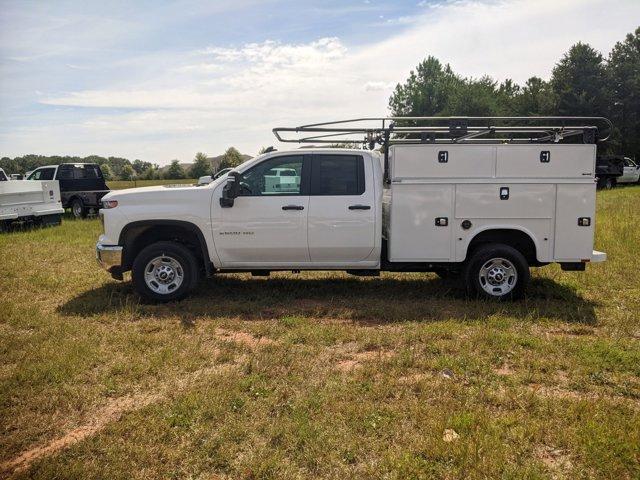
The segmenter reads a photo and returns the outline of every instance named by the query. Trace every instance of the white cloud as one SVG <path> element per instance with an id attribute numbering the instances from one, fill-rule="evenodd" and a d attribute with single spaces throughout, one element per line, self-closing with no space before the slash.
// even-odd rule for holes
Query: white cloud
<path id="1" fill-rule="evenodd" d="M 96 114 L 88 120 L 50 128 L 39 137 L 53 143 L 47 150 L 52 152 L 65 143 L 82 148 L 91 144 L 91 152 L 113 152 L 113 144 L 122 149 L 118 154 L 165 163 L 172 158 L 190 159 L 197 150 L 217 153 L 232 144 L 249 153 L 274 142 L 270 132 L 272 127 L 351 117 L 386 115 L 387 100 L 396 83 L 403 81 L 418 62 L 428 55 L 434 55 L 463 75 L 477 76 L 488 74 L 497 79 L 511 78 L 521 83 L 533 75 L 548 77 L 555 62 L 575 41 L 586 41 L 605 53 L 626 33 L 635 28 L 640 17 L 640 1 L 577 0 L 503 1 L 458 0 L 423 9 L 395 34 L 383 40 L 377 40 L 373 29 L 371 42 L 349 47 L 336 37 L 313 39 L 307 42 L 287 43 L 272 40 L 229 47 L 213 45 L 180 57 L 176 56 L 164 75 L 145 78 L 139 74 L 111 88 L 97 88 L 43 95 L 39 102 L 55 106 L 96 108 Z M 126 113 L 110 113 L 100 109 L 127 108 Z M 146 63 L 166 64 L 158 55 Z M 50 133 L 58 130 L 66 133 L 57 135 Z"/>

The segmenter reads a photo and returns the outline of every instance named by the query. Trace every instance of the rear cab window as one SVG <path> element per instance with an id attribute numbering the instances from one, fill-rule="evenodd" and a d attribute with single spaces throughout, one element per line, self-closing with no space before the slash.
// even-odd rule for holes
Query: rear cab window
<path id="1" fill-rule="evenodd" d="M 328 154 L 313 155 L 311 178 L 311 195 L 324 196 L 357 196 L 362 195 L 365 191 L 364 161 L 362 156 L 358 155 Z"/>
<path id="2" fill-rule="evenodd" d="M 96 179 L 101 178 L 100 172 L 97 166 L 93 165 L 75 165 L 73 169 L 73 175 L 74 179 Z"/>

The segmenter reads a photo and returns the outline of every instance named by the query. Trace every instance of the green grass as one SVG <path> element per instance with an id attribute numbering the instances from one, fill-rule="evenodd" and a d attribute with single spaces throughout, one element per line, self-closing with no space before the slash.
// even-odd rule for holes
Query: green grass
<path id="1" fill-rule="evenodd" d="M 0 466 L 32 448 L 49 445 L 73 430 L 85 432 L 80 441 L 43 453 L 12 475 L 18 478 L 496 478 L 640 478 L 640 230 L 635 221 L 640 210 L 640 186 L 599 192 L 596 247 L 608 253 L 607 263 L 590 265 L 585 272 L 562 272 L 556 265 L 534 270 L 529 296 L 521 303 L 501 304 L 468 300 L 455 288 L 429 274 L 385 274 L 378 278 L 355 278 L 336 272 L 278 273 L 267 279 L 238 274 L 205 280 L 192 297 L 180 303 L 161 306 L 141 304 L 128 283 L 113 282 L 95 263 L 93 246 L 101 228 L 97 220 L 75 221 L 67 217 L 61 227 L 1 235 L 0 323 Z M 443 440 L 446 428 L 460 436 L 450 443 Z"/>
<path id="2" fill-rule="evenodd" d="M 109 188 L 114 190 L 132 188 L 150 186 L 170 184 L 193 184 L 197 183 L 197 179 L 157 179 L 155 180 L 138 180 L 126 181 L 122 180 L 116 181 L 108 181 L 107 184 Z"/>

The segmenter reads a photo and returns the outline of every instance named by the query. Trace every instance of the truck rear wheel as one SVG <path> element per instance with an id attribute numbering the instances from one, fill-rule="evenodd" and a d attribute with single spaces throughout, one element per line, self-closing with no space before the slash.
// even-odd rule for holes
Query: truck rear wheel
<path id="1" fill-rule="evenodd" d="M 78 219 L 81 218 L 85 218 L 87 215 L 87 210 L 83 202 L 80 198 L 76 198 L 72 201 L 71 206 L 71 210 L 74 217 Z"/>
<path id="2" fill-rule="evenodd" d="M 481 247 L 474 252 L 464 271 L 464 277 L 468 293 L 472 296 L 501 301 L 522 298 L 530 277 L 528 263 L 522 254 L 517 250 L 507 245 L 499 244 L 490 244 Z"/>
<path id="3" fill-rule="evenodd" d="M 181 300 L 188 295 L 198 282 L 199 272 L 195 256 L 188 248 L 178 243 L 166 241 L 161 241 L 145 247 L 135 258 L 132 268 L 132 282 L 137 292 L 144 298 L 153 302 L 165 302 Z"/>

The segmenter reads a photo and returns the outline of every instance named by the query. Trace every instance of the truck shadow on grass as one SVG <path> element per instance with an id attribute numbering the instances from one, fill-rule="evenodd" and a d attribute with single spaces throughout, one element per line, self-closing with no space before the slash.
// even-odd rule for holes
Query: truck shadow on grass
<path id="1" fill-rule="evenodd" d="M 240 318 L 246 320 L 256 320 L 298 316 L 321 319 L 342 320 L 373 324 L 408 321 L 441 321 L 446 320 L 467 321 L 484 320 L 497 316 L 535 321 L 543 318 L 552 320 L 593 325 L 597 322 L 594 303 L 582 298 L 574 289 L 548 279 L 533 279 L 527 298 L 521 301 L 499 303 L 467 298 L 462 290 L 430 275 L 404 280 L 388 278 L 361 279 L 353 278 L 285 278 L 253 279 L 247 276 L 221 276 L 203 281 L 190 297 L 181 302 L 158 305 L 145 304 L 133 290 L 130 283 L 109 283 L 99 288 L 87 291 L 63 304 L 57 311 L 69 315 L 94 315 L 132 310 L 136 318 L 157 317 L 177 317 L 187 322 L 196 318 Z"/>

